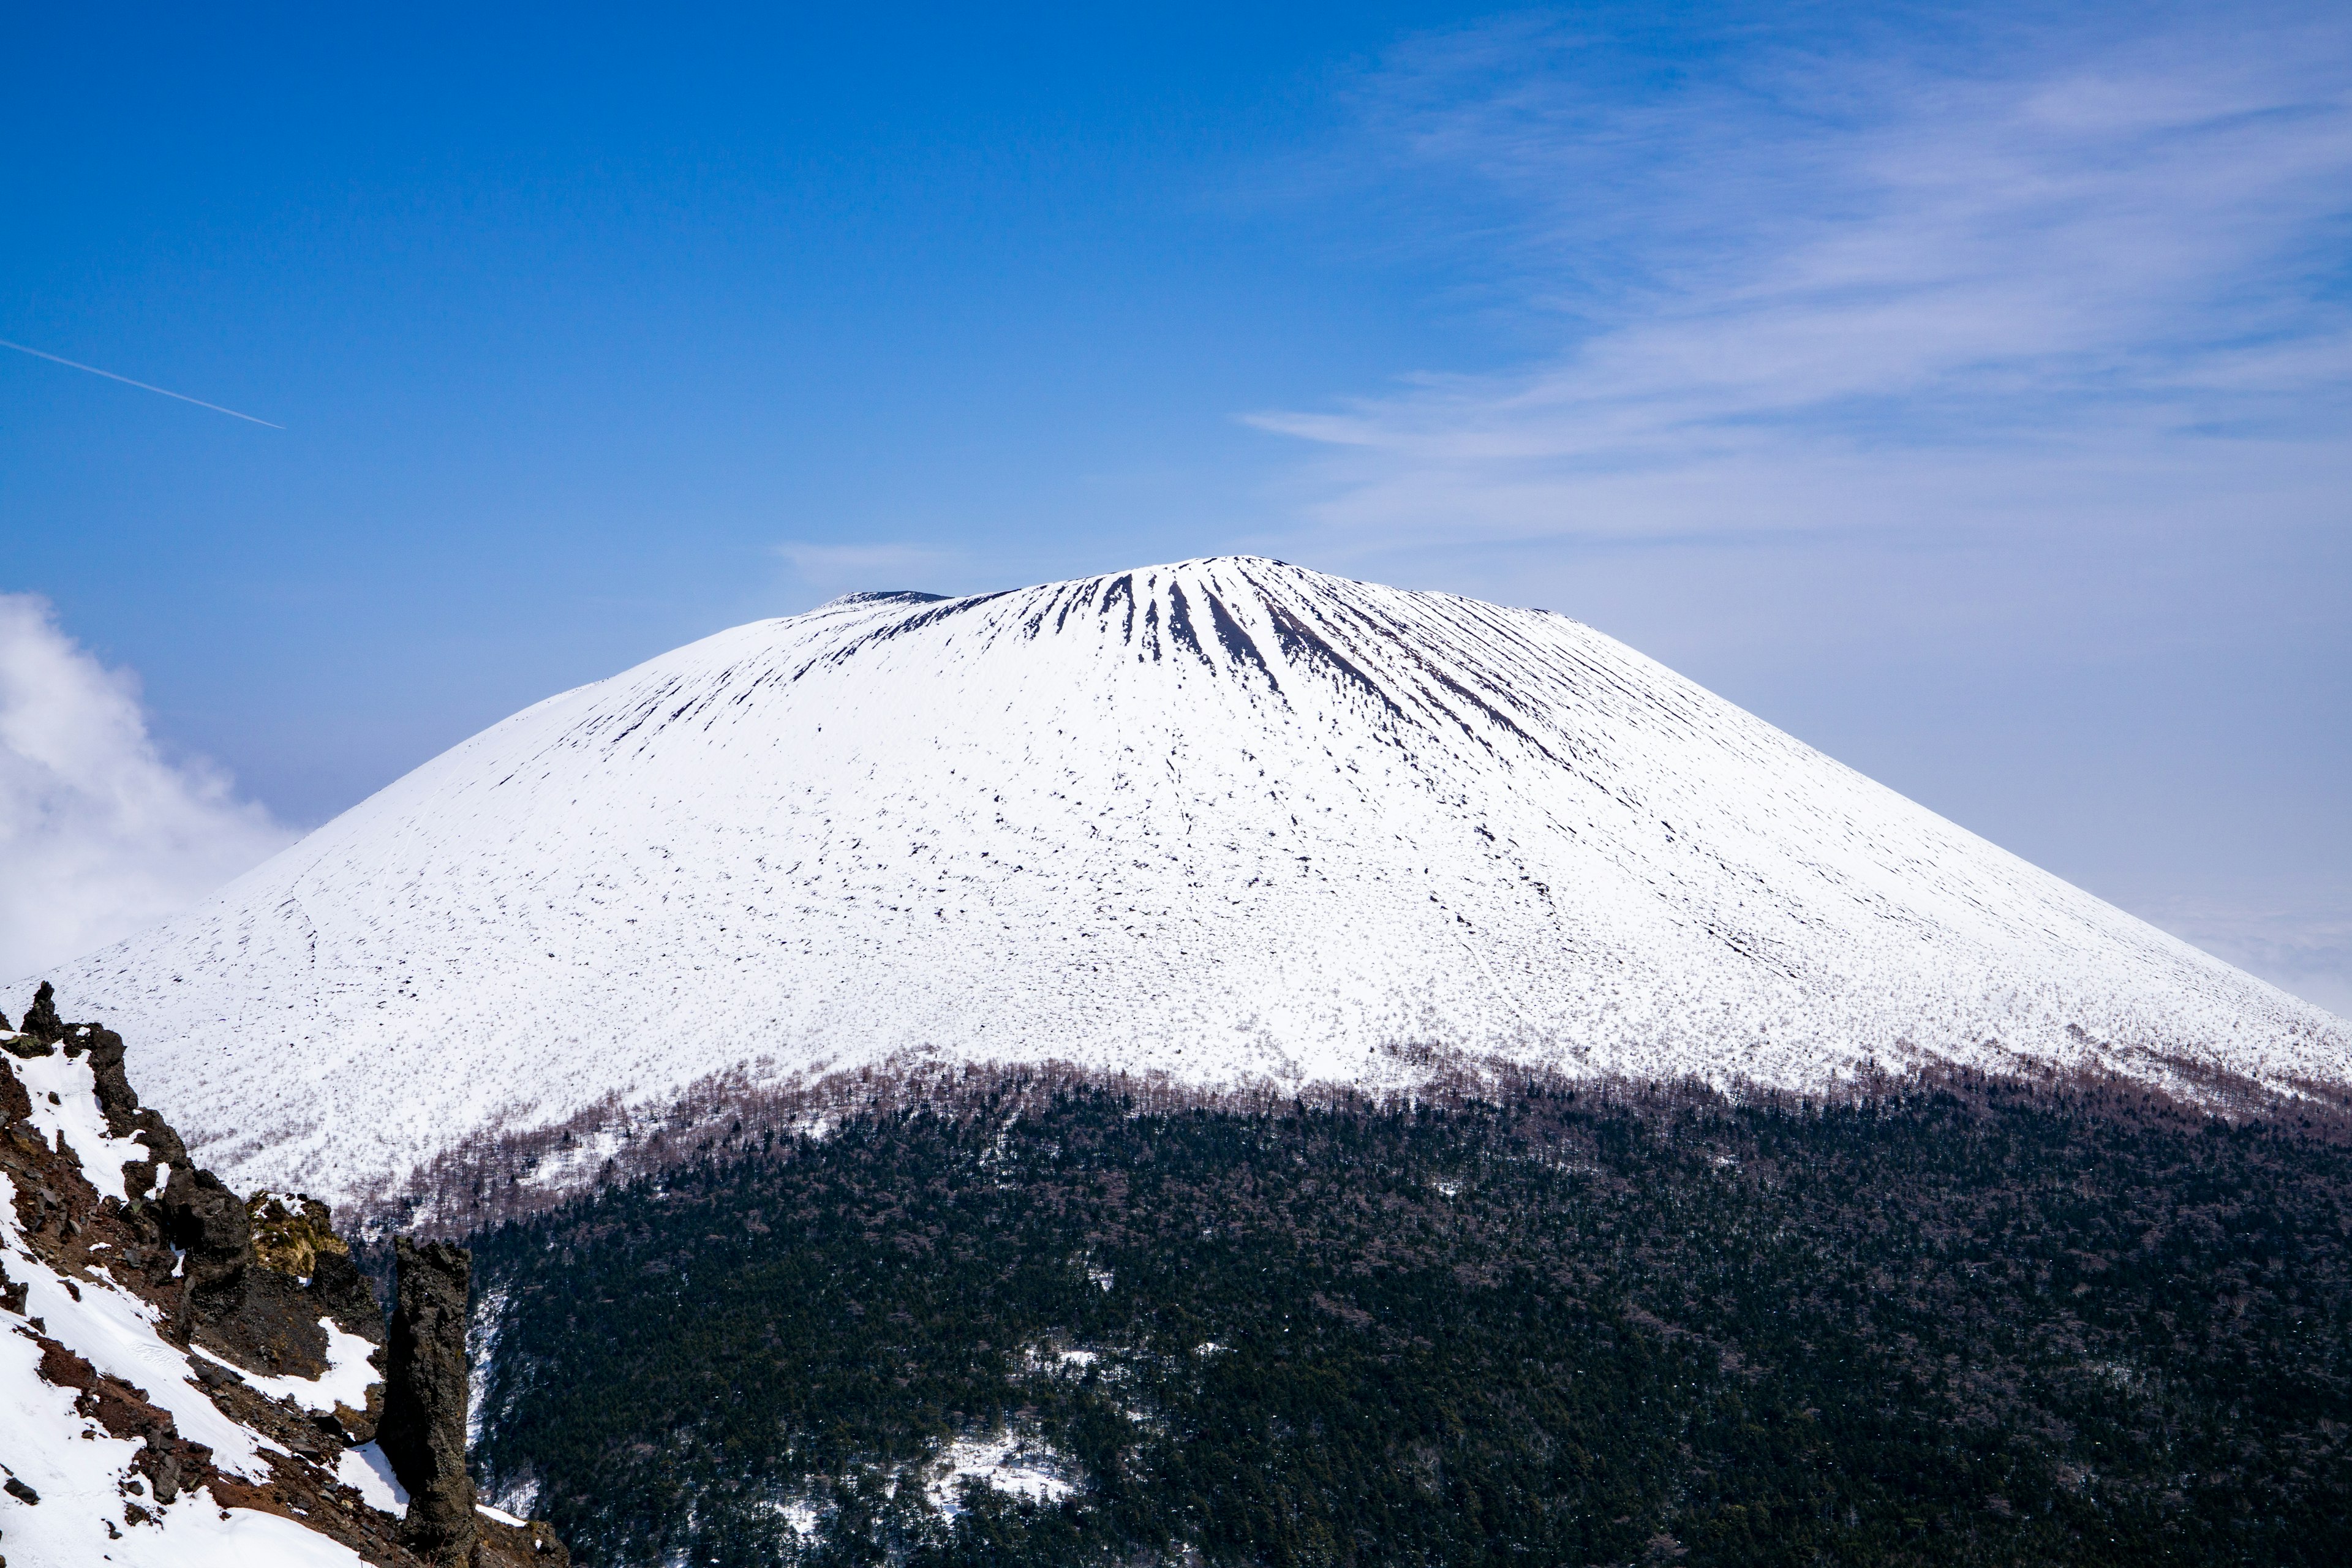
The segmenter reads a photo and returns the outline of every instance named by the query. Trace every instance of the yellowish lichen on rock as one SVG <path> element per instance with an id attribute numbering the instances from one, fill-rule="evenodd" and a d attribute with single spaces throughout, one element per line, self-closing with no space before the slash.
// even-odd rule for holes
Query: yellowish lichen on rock
<path id="1" fill-rule="evenodd" d="M 313 1275 L 317 1258 L 322 1254 L 349 1254 L 348 1245 L 331 1230 L 330 1205 L 299 1194 L 286 1197 L 261 1189 L 251 1195 L 246 1205 L 252 1233 L 256 1260 L 267 1268 L 304 1279 Z"/>

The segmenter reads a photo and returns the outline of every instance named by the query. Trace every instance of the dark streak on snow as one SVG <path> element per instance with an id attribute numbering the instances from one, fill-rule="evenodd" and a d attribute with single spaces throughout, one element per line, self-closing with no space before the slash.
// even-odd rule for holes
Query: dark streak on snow
<path id="1" fill-rule="evenodd" d="M 1180 584 L 1171 580 L 1169 590 L 1170 613 L 1169 626 L 1171 638 L 1179 645 L 1191 650 L 1205 665 L 1213 669 L 1216 667 L 1200 642 L 1192 622 L 1188 601 Z"/>
<path id="2" fill-rule="evenodd" d="M 1353 682 L 1387 709 L 1399 721 L 1412 722 L 1409 715 L 1374 681 L 1295 613 L 1268 598 L 1265 605 L 1280 647 L 1290 661 L 1311 666 L 1319 663 Z"/>
<path id="3" fill-rule="evenodd" d="M 1229 612 L 1221 599 L 1213 593 L 1204 595 L 1219 640 L 1238 663 L 1244 660 L 1256 665 L 1276 692 L 1281 692 L 1280 683 L 1254 641 Z"/>

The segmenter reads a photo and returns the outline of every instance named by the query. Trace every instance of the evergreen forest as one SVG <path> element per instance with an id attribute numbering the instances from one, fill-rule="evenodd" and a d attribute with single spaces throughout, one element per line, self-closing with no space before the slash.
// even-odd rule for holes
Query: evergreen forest
<path id="1" fill-rule="evenodd" d="M 1737 1103 L 1697 1089 L 1605 1092 L 1540 1084 L 1442 1104 L 1148 1108 L 1108 1087 L 971 1099 L 955 1110 L 874 1109 L 814 1132 L 735 1129 L 728 1146 L 475 1237 L 478 1331 L 490 1347 L 475 1466 L 493 1496 L 527 1498 L 588 1564 L 2335 1564 L 2352 1562 L 2352 1165 L 2334 1121 L 2214 1119 L 2131 1090 L 1953 1079 L 1818 1104 Z M 949 1473 L 953 1455 L 981 1451 L 1019 1473 L 1012 1486 Z"/>

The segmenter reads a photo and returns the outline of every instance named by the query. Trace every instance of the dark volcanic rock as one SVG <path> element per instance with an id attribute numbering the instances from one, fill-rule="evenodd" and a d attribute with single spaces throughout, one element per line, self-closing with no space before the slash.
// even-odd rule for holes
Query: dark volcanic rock
<path id="1" fill-rule="evenodd" d="M 436 1563 L 464 1563 L 478 1531 L 474 1487 L 465 1467 L 469 1384 L 466 1341 L 471 1259 L 467 1250 L 442 1243 L 415 1244 L 396 1238 L 397 1300 L 391 1328 L 384 1406 L 377 1435 L 379 1444 L 410 1498 L 405 1531 L 412 1549 Z"/>
<path id="2" fill-rule="evenodd" d="M 129 1083 L 124 1066 L 126 1047 L 119 1035 L 100 1026 L 80 1026 L 74 1042 L 67 1047 L 69 1057 L 87 1049 L 93 1079 L 95 1095 L 111 1137 L 127 1138 L 140 1129 L 138 1097 Z"/>
<path id="3" fill-rule="evenodd" d="M 181 1310 L 174 1325 L 188 1341 L 271 1375 L 318 1376 L 325 1372 L 329 1341 L 318 1323 L 322 1312 L 348 1331 L 381 1342 L 381 1321 L 365 1284 L 350 1263 L 347 1245 L 334 1236 L 327 1205 L 305 1202 L 297 1219 L 262 1194 L 243 1202 L 213 1174 L 190 1164 L 183 1141 L 155 1110 L 142 1108 L 124 1071 L 124 1045 L 118 1035 L 96 1023 L 58 1026 L 68 1057 L 88 1056 L 96 1098 L 111 1136 L 138 1136 L 151 1152 L 151 1159 L 125 1163 L 124 1178 L 134 1195 L 154 1191 L 158 1174 L 168 1178 L 157 1198 L 135 1203 L 124 1220 L 135 1227 L 155 1223 L 154 1235 L 184 1251 Z M 258 1249 L 255 1218 L 257 1203 L 281 1220 L 267 1239 L 281 1243 L 289 1223 L 300 1233 L 300 1247 Z M 365 1412 L 355 1412 L 341 1429 L 346 1436 L 373 1429 Z"/>
<path id="4" fill-rule="evenodd" d="M 245 1204 L 210 1172 L 186 1167 L 175 1168 L 161 1201 L 167 1235 L 173 1245 L 184 1250 L 188 1293 L 192 1301 L 233 1310 L 254 1258 L 250 1226 Z"/>
<path id="5" fill-rule="evenodd" d="M 322 1254 L 316 1260 L 310 1288 L 316 1301 L 341 1329 L 374 1340 L 381 1333 L 382 1315 L 367 1279 L 358 1268 L 348 1249 Z"/>
<path id="6" fill-rule="evenodd" d="M 156 1110 L 142 1108 L 124 1069 L 126 1047 L 120 1036 L 98 1024 L 74 1026 L 65 1047 L 69 1058 L 87 1049 L 96 1098 L 110 1137 L 136 1139 L 150 1150 L 149 1159 L 125 1163 L 123 1171 L 128 1190 L 137 1196 L 154 1192 L 159 1168 L 190 1165 L 187 1150 L 176 1133 Z"/>
<path id="7" fill-rule="evenodd" d="M 38 988 L 32 1006 L 26 1013 L 20 1028 L 21 1033 L 42 1044 L 54 1046 L 64 1037 L 65 1027 L 55 1006 L 53 987 L 45 980 Z"/>
<path id="8" fill-rule="evenodd" d="M 331 1205 L 305 1194 L 281 1195 L 264 1190 L 248 1196 L 246 1206 L 253 1235 L 255 1260 L 264 1269 L 305 1283 L 307 1311 L 314 1314 L 322 1309 L 342 1330 L 383 1343 L 383 1312 L 347 1242 L 335 1230 Z"/>
<path id="9" fill-rule="evenodd" d="M 14 1072 L 0 1071 L 0 1127 L 16 1128 L 23 1136 L 30 1137 L 17 1125 L 31 1115 L 31 1102 L 27 1089 Z"/>
<path id="10" fill-rule="evenodd" d="M 353 1263 L 347 1244 L 332 1231 L 329 1205 L 307 1197 L 284 1198 L 263 1190 L 249 1196 L 242 1206 L 250 1242 L 246 1265 L 232 1280 L 190 1291 L 193 1341 L 236 1363 L 277 1375 L 316 1377 L 327 1370 L 330 1342 L 320 1322 L 322 1318 L 380 1346 L 383 1343 L 383 1317 L 371 1290 Z M 339 1406 L 332 1425 L 341 1441 L 364 1443 L 374 1431 L 374 1411 Z M 225 1216 L 215 1215 L 222 1231 L 234 1228 Z"/>
<path id="11" fill-rule="evenodd" d="M 307 1289 L 300 1279 L 264 1265 L 257 1256 L 250 1208 L 207 1171 L 176 1167 L 160 1202 L 167 1237 L 184 1251 L 185 1311 L 180 1324 L 194 1343 L 272 1375 L 318 1376 L 325 1371 L 329 1341 L 318 1323 L 323 1310 L 352 1331 L 375 1339 L 366 1321 L 364 1286 L 335 1273 L 324 1291 Z"/>
<path id="12" fill-rule="evenodd" d="M 37 1002 L 34 1009 L 26 1014 L 23 1030 L 0 1043 L 0 1047 L 22 1058 L 29 1059 L 55 1054 L 55 1047 L 48 1037 L 43 1037 L 35 1034 L 35 1016 L 41 1005 Z M 0 1034 L 9 1033 L 5 1014 L 0 1014 Z M 49 986 L 45 983 L 39 994 L 46 999 L 51 994 Z M 50 1025 L 55 1023 L 55 1010 L 52 1005 L 48 1015 Z"/>
<path id="13" fill-rule="evenodd" d="M 0 1041 L 0 1048 L 22 1058 L 29 1059 L 56 1054 L 54 1047 L 34 1039 L 28 1036 L 18 1034 Z"/>

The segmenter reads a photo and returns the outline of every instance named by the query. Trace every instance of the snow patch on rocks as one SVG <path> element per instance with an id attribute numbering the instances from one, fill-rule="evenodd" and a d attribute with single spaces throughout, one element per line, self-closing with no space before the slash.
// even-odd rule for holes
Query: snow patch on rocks
<path id="1" fill-rule="evenodd" d="M 317 1320 L 329 1341 L 328 1370 L 317 1378 L 267 1376 L 246 1370 L 200 1346 L 192 1346 L 192 1352 L 236 1373 L 249 1386 L 266 1397 L 289 1399 L 306 1410 L 331 1415 L 339 1404 L 356 1410 L 365 1408 L 368 1390 L 383 1380 L 368 1359 L 376 1348 L 363 1338 L 342 1330 L 329 1318 Z"/>

